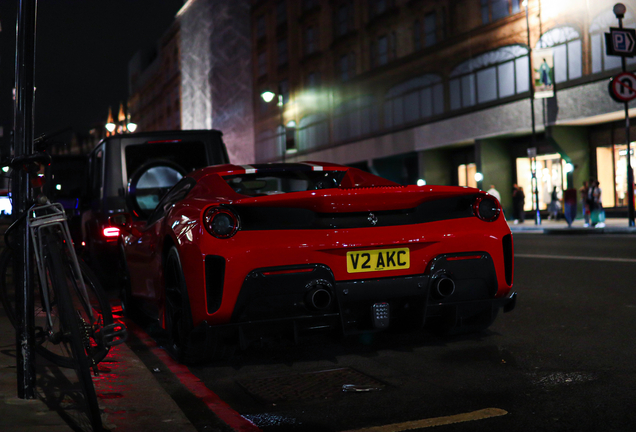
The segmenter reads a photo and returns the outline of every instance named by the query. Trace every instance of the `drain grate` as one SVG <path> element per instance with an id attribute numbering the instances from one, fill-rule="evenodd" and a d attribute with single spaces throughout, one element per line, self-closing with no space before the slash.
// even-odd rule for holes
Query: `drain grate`
<path id="1" fill-rule="evenodd" d="M 252 396 L 266 403 L 277 403 L 290 401 L 331 398 L 343 393 L 343 386 L 350 389 L 352 384 L 355 388 L 370 390 L 379 390 L 384 388 L 385 384 L 352 368 L 341 368 L 337 369 L 264 378 L 252 380 L 240 380 L 236 382 Z"/>

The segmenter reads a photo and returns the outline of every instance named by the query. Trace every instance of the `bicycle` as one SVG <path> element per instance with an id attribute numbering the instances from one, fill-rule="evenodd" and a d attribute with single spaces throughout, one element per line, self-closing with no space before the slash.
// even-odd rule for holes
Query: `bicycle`
<path id="1" fill-rule="evenodd" d="M 105 357 L 111 347 L 124 342 L 126 337 L 126 330 L 123 324 L 114 322 L 108 300 L 99 283 L 87 266 L 78 260 L 72 242 L 64 208 L 58 203 L 50 203 L 44 196 L 40 198 L 10 226 L 5 234 L 5 244 L 11 248 L 10 235 L 18 225 L 25 223 L 31 235 L 38 278 L 34 278 L 34 296 L 40 300 L 34 312 L 36 352 L 58 366 L 75 370 L 86 414 L 94 430 L 102 430 L 101 416 L 91 376 L 91 370 L 97 375 L 97 363 Z M 15 325 L 15 302 L 16 288 L 13 282 L 13 259 L 10 249 L 5 249 L 0 257 L 0 296 L 9 317 Z M 33 174 L 39 170 L 39 164 L 48 160 L 45 153 L 37 153 L 32 155 L 14 159 L 8 164 L 14 168 L 24 168 Z"/>

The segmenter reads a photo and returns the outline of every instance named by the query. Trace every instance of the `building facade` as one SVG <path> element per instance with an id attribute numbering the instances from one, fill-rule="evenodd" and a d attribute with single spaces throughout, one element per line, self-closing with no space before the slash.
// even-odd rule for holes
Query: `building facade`
<path id="1" fill-rule="evenodd" d="M 251 0 L 253 99 L 255 123 L 255 158 L 257 162 L 312 160 L 340 163 L 364 168 L 400 183 L 424 182 L 431 184 L 488 187 L 496 185 L 507 213 L 512 204 L 511 185 L 520 184 L 526 192 L 525 210 L 531 210 L 532 166 L 536 174 L 540 209 L 545 209 L 555 186 L 560 196 L 565 188 L 577 188 L 591 177 L 600 180 L 605 209 L 625 210 L 627 203 L 627 151 L 623 105 L 609 98 L 607 81 L 621 70 L 620 58 L 605 55 L 604 33 L 619 25 L 612 11 L 614 1 L 559 0 L 551 2 L 528 0 L 528 26 L 522 0 Z M 530 52 L 550 53 L 554 96 L 534 100 L 534 139 L 531 106 L 531 85 L 541 61 L 531 57 Z M 628 0 L 624 26 L 635 28 L 636 1 Z M 267 90 L 282 96 L 267 104 L 259 95 Z M 627 70 L 635 70 L 635 60 L 627 59 Z M 636 127 L 629 136 L 636 138 Z"/>
<path id="2" fill-rule="evenodd" d="M 161 130 L 181 130 L 181 91 L 180 50 L 179 43 L 180 37 L 179 22 L 175 21 L 158 42 L 155 47 L 138 51 L 129 63 L 129 89 L 128 112 L 131 120 L 137 124 L 137 131 L 142 132 Z"/>

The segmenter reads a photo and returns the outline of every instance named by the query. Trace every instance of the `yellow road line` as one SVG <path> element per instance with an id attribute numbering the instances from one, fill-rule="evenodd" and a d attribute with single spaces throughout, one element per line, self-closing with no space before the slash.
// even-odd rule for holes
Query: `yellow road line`
<path id="1" fill-rule="evenodd" d="M 348 431 L 345 432 L 398 432 L 438 426 L 477 420 L 501 416 L 508 414 L 507 411 L 496 408 L 488 408 L 481 410 L 455 415 L 420 420 L 381 426 L 372 427 Z"/>

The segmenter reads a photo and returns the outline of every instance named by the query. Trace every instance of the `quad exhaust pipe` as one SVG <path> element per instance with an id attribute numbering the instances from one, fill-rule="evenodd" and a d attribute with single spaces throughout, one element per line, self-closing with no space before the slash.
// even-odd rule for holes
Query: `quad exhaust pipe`
<path id="1" fill-rule="evenodd" d="M 445 298 L 451 296 L 455 291 L 455 282 L 449 277 L 445 275 L 440 275 L 434 279 L 433 286 L 433 293 L 435 297 L 440 298 Z"/>

